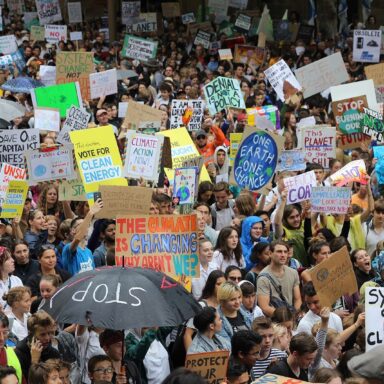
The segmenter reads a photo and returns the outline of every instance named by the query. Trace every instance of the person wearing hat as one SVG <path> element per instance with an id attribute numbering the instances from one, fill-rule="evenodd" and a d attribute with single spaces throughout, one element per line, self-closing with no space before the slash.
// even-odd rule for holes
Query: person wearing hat
<path id="1" fill-rule="evenodd" d="M 107 110 L 103 108 L 99 109 L 98 109 L 95 116 L 97 121 L 98 121 L 98 127 L 107 126 L 112 126 L 114 133 L 117 137 L 118 133 L 118 128 L 109 122 L 109 116 Z"/>
<path id="2" fill-rule="evenodd" d="M 111 358 L 113 370 L 113 377 L 112 382 L 119 384 L 129 383 L 134 384 L 141 384 L 140 373 L 136 365 L 132 360 L 128 360 L 124 355 L 124 333 L 125 332 L 107 329 L 100 334 L 99 339 L 101 348 L 103 349 L 107 357 Z M 124 380 L 124 373 L 125 371 L 126 380 Z"/>

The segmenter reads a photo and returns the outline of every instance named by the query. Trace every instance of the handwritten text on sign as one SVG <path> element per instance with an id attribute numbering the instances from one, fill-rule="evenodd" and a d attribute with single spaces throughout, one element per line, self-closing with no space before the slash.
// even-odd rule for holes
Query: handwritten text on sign
<path id="1" fill-rule="evenodd" d="M 179 216 L 168 215 L 158 216 L 145 215 L 141 216 L 118 216 L 116 222 L 117 226 L 116 231 L 116 265 L 122 265 L 124 259 L 125 266 L 132 267 L 139 267 L 159 270 L 171 276 L 178 276 L 182 275 L 194 277 L 198 277 L 199 273 L 199 266 L 197 254 L 197 226 L 196 215 L 177 215 Z"/>
<path id="2" fill-rule="evenodd" d="M 349 188 L 341 187 L 333 187 L 321 186 L 319 187 L 313 187 L 311 195 L 311 208 L 312 212 L 318 212 L 326 214 L 346 214 L 350 205 L 351 192 Z"/>
<path id="3" fill-rule="evenodd" d="M 384 344 L 384 287 L 367 287 L 365 291 L 365 305 L 366 319 L 365 323 L 366 345 L 366 351 L 368 351 L 376 346 Z"/>
<path id="4" fill-rule="evenodd" d="M 310 171 L 302 174 L 284 179 L 284 184 L 288 191 L 287 200 L 287 204 L 294 204 L 303 201 L 311 199 L 311 193 L 312 187 L 316 186 L 317 182 L 316 180 L 316 176 L 314 171 Z"/>

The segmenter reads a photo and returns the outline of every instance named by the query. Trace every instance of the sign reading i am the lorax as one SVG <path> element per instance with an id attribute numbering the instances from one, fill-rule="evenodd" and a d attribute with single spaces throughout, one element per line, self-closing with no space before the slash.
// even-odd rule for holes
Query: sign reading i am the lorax
<path id="1" fill-rule="evenodd" d="M 116 222 L 116 265 L 130 267 L 139 267 L 153 269 L 161 271 L 172 277 L 184 275 L 192 278 L 199 277 L 199 263 L 197 253 L 197 219 L 196 215 L 165 215 L 161 216 L 145 215 L 131 215 L 129 216 L 118 216 Z"/>
<path id="2" fill-rule="evenodd" d="M 240 88 L 240 84 L 238 80 L 230 78 L 223 77 L 219 77 L 212 81 L 204 87 L 204 93 L 207 106 L 211 114 L 215 114 L 216 113 L 227 107 L 232 107 L 240 109 L 245 109 L 245 105 L 243 95 Z"/>
<path id="3" fill-rule="evenodd" d="M 278 162 L 279 153 L 282 146 L 282 139 L 279 135 L 274 135 L 268 132 L 258 130 L 254 131 L 252 127 L 247 127 L 245 131 L 237 152 L 232 171 L 230 182 L 235 183 L 241 188 L 245 188 L 251 191 L 258 191 L 263 189 L 269 182 L 273 176 Z"/>
<path id="4" fill-rule="evenodd" d="M 97 128 L 74 131 L 70 132 L 70 138 L 73 144 L 78 168 L 84 185 L 88 201 L 93 204 L 93 193 L 98 191 L 100 185 L 118 185 L 127 186 L 127 181 L 122 175 L 122 163 L 112 126 L 104 126 Z"/>

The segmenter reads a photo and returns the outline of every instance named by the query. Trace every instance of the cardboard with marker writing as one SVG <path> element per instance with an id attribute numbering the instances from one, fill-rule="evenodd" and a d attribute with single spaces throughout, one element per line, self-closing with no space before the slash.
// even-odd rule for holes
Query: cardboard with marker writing
<path id="1" fill-rule="evenodd" d="M 131 124 L 139 126 L 141 122 L 160 121 L 162 117 L 162 111 L 158 110 L 159 109 L 152 108 L 144 104 L 140 104 L 134 101 L 129 100 L 127 111 L 124 120 L 123 125 L 126 126 L 129 124 Z"/>

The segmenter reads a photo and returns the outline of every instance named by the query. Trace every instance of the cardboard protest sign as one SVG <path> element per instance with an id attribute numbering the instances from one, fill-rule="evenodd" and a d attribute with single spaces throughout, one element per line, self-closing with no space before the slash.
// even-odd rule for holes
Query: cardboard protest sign
<path id="1" fill-rule="evenodd" d="M 53 131 L 58 132 L 60 129 L 60 110 L 55 108 L 36 108 L 34 111 L 35 122 L 34 125 L 36 129 L 43 130 Z"/>
<path id="2" fill-rule="evenodd" d="M 129 130 L 126 135 L 126 151 L 123 172 L 124 177 L 136 179 L 140 179 L 152 181 L 157 181 L 159 177 L 161 158 L 161 153 L 164 137 L 162 136 L 157 136 L 138 133 L 133 130 Z"/>
<path id="3" fill-rule="evenodd" d="M 284 184 L 288 191 L 287 200 L 287 204 L 294 204 L 303 201 L 311 199 L 311 193 L 312 187 L 315 187 L 317 185 L 316 176 L 314 171 L 310 171 L 293 177 L 284 178 Z"/>
<path id="4" fill-rule="evenodd" d="M 301 384 L 308 383 L 308 382 L 296 379 L 293 380 L 292 378 L 285 377 L 278 375 L 267 373 L 259 378 L 252 382 L 252 384 L 288 384 L 292 382 L 292 384 Z"/>
<path id="5" fill-rule="evenodd" d="M 366 352 L 377 346 L 384 344 L 384 287 L 367 287 L 365 290 L 365 316 L 366 314 L 365 323 L 366 347 Z"/>
<path id="6" fill-rule="evenodd" d="M 374 154 L 374 158 L 376 158 L 377 162 L 375 166 L 375 169 L 379 184 L 384 184 L 384 147 L 382 146 L 374 146 L 373 148 Z"/>
<path id="7" fill-rule="evenodd" d="M 371 137 L 360 132 L 358 133 L 347 134 L 339 135 L 337 137 L 337 147 L 343 150 L 350 149 L 358 148 L 362 146 L 363 145 L 368 145 L 371 141 Z"/>
<path id="8" fill-rule="evenodd" d="M 73 161 L 73 145 L 66 145 L 61 147 L 40 149 L 25 152 L 25 155 L 28 172 L 28 178 L 31 186 L 39 182 L 63 179 L 72 179 L 76 177 Z"/>
<path id="9" fill-rule="evenodd" d="M 80 175 L 87 195 L 87 199 L 90 203 L 94 202 L 93 197 L 93 193 L 98 191 L 100 185 L 119 185 L 126 186 L 128 181 L 122 177 L 122 163 L 120 155 L 113 130 L 111 126 L 106 126 L 97 128 L 83 130 L 79 130 L 70 132 L 70 139 L 74 146 L 75 155 Z"/>
<path id="10" fill-rule="evenodd" d="M 10 54 L 14 52 L 18 49 L 16 41 L 16 37 L 13 35 L 6 35 L 4 36 L 0 36 L 0 53 L 4 54 L 5 55 Z"/>
<path id="11" fill-rule="evenodd" d="M 158 28 L 157 18 L 157 14 L 154 12 L 151 12 L 147 13 L 140 13 L 140 14 L 137 20 L 136 20 L 131 24 L 127 24 L 126 27 L 126 32 L 129 33 L 136 33 L 141 35 L 150 32 L 156 32 Z"/>
<path id="12" fill-rule="evenodd" d="M 59 0 L 35 0 L 38 17 L 41 25 L 44 25 L 62 20 L 61 9 L 60 10 Z"/>
<path id="13" fill-rule="evenodd" d="M 383 86 L 384 84 L 384 63 L 379 63 L 381 64 L 368 65 L 364 67 L 364 69 L 367 79 L 370 79 L 374 81 L 375 88 L 376 87 Z"/>
<path id="14" fill-rule="evenodd" d="M 298 82 L 296 78 L 289 67 L 283 59 L 282 59 L 270 67 L 266 70 L 264 72 L 268 80 L 271 84 L 278 96 L 281 101 L 285 101 L 298 92 L 302 90 L 301 86 Z"/>
<path id="15" fill-rule="evenodd" d="M 40 142 L 40 138 L 39 131 L 35 129 L 20 129 L 16 130 L 0 130 L 0 163 L 7 163 L 16 166 L 24 168 L 24 152 L 28 150 L 35 149 L 39 148 Z"/>
<path id="16" fill-rule="evenodd" d="M 273 125 L 275 130 L 281 130 L 280 122 L 280 118 L 279 111 L 277 107 L 273 105 L 265 105 L 267 106 L 255 107 L 246 109 L 247 115 L 247 121 L 248 125 L 253 126 L 257 126 L 257 117 L 259 116 L 264 117 L 270 121 Z"/>
<path id="17" fill-rule="evenodd" d="M 123 56 L 126 57 L 143 61 L 148 61 L 148 60 L 156 58 L 158 42 L 152 40 L 146 39 L 141 38 L 130 35 L 125 35 L 123 48 L 122 53 Z"/>
<path id="18" fill-rule="evenodd" d="M 363 112 L 363 107 L 368 107 L 366 95 L 362 95 L 364 96 L 359 96 L 332 102 L 332 108 L 336 122 L 337 128 L 342 132 L 346 134 L 356 133 L 361 131 L 360 124 L 364 117 Z"/>
<path id="19" fill-rule="evenodd" d="M 69 132 L 72 131 L 79 130 L 87 128 L 91 114 L 82 109 L 72 106 L 67 111 L 66 119 L 61 130 L 58 135 L 56 141 L 60 143 L 69 143 L 70 141 Z"/>
<path id="20" fill-rule="evenodd" d="M 179 200 L 178 205 L 193 204 L 195 197 L 196 193 L 197 181 L 198 167 L 190 167 L 188 168 L 179 168 L 175 169 L 174 180 L 173 197 L 175 197 Z"/>
<path id="21" fill-rule="evenodd" d="M 246 64 L 251 67 L 255 70 L 259 68 L 260 65 L 262 65 L 265 59 L 265 49 L 258 47 L 245 45 L 241 45 L 235 44 L 234 57 L 233 61 L 236 63 L 241 63 Z"/>
<path id="22" fill-rule="evenodd" d="M 151 205 L 152 195 L 153 192 L 151 188 L 147 188 L 138 186 L 113 186 L 101 185 L 99 189 L 103 203 L 103 209 L 94 217 L 98 218 L 116 219 L 118 215 L 142 214 L 145 215 L 149 214 Z"/>
<path id="23" fill-rule="evenodd" d="M 331 183 L 339 187 L 343 186 L 351 182 L 358 182 L 366 184 L 366 179 L 367 173 L 365 164 L 364 160 L 360 159 L 358 160 L 352 161 L 348 163 L 342 168 L 330 176 L 329 179 Z"/>
<path id="24" fill-rule="evenodd" d="M 167 18 L 171 18 L 180 17 L 180 3 L 178 2 L 165 2 L 161 3 L 163 17 Z"/>
<path id="25" fill-rule="evenodd" d="M 55 85 L 56 83 L 56 66 L 41 65 L 40 68 L 40 81 L 46 86 Z"/>
<path id="26" fill-rule="evenodd" d="M 240 83 L 235 79 L 223 77 L 218 77 L 212 81 L 204 86 L 204 91 L 205 99 L 208 108 L 211 114 L 213 115 L 218 112 L 227 107 L 232 107 L 240 109 L 245 109 L 245 104 L 244 100 L 243 95 L 240 88 Z"/>
<path id="27" fill-rule="evenodd" d="M 273 176 L 277 165 L 279 154 L 283 145 L 283 138 L 279 136 L 265 131 L 256 130 L 247 126 L 242 136 L 242 140 L 239 146 L 231 173 L 230 183 L 235 183 L 241 188 L 249 189 L 251 191 L 262 191 L 265 186 L 269 183 Z"/>
<path id="28" fill-rule="evenodd" d="M 189 13 L 184 14 L 181 16 L 182 20 L 183 25 L 193 23 L 196 21 L 195 16 L 193 12 L 189 12 Z"/>
<path id="29" fill-rule="evenodd" d="M 349 75 L 345 67 L 343 59 L 340 52 L 338 52 L 319 60 L 295 70 L 295 75 L 299 83 L 303 88 L 304 94 L 304 98 L 307 98 L 317 93 L 321 92 L 330 87 L 340 84 L 349 80 Z M 348 93 L 344 93 L 340 99 L 344 99 L 345 95 L 349 95 Z"/>
<path id="30" fill-rule="evenodd" d="M 359 30 L 355 29 L 353 39 L 353 61 L 359 62 L 363 62 L 378 63 L 380 60 L 381 36 L 381 30 Z"/>
<path id="31" fill-rule="evenodd" d="M 298 171 L 305 170 L 306 166 L 305 155 L 304 151 L 300 149 L 295 149 L 291 150 L 283 150 L 280 155 L 276 171 Z"/>
<path id="32" fill-rule="evenodd" d="M 56 57 L 56 84 L 62 84 L 74 82 L 78 82 L 80 87 L 82 98 L 85 100 L 90 100 L 90 82 L 89 75 L 94 72 L 93 52 L 59 52 Z"/>
<path id="33" fill-rule="evenodd" d="M 67 26 L 65 25 L 45 25 L 45 40 L 49 43 L 53 44 L 57 44 L 60 40 L 66 42 L 67 40 Z"/>
<path id="34" fill-rule="evenodd" d="M 92 73 L 89 75 L 90 83 L 90 89 L 91 99 L 95 99 L 104 96 L 112 95 L 117 93 L 117 77 L 116 68 L 108 70 L 101 72 Z"/>
<path id="35" fill-rule="evenodd" d="M 151 107 L 147 105 L 143 104 L 130 100 L 128 103 L 128 109 L 127 107 L 123 125 L 126 126 L 129 124 L 133 125 L 137 127 L 141 126 L 145 122 L 152 122 L 161 121 L 162 116 L 162 112 L 159 110 Z"/>
<path id="36" fill-rule="evenodd" d="M 87 201 L 85 190 L 82 182 L 78 174 L 75 179 L 71 180 L 62 180 L 59 184 L 59 201 Z"/>
<path id="37" fill-rule="evenodd" d="M 82 13 L 81 2 L 69 2 L 67 3 L 68 11 L 68 15 L 69 23 L 80 23 L 83 21 L 82 18 Z"/>
<path id="38" fill-rule="evenodd" d="M 221 60 L 227 60 L 229 61 L 233 59 L 232 50 L 230 49 L 219 49 L 218 51 L 220 59 Z"/>
<path id="39" fill-rule="evenodd" d="M 59 108 L 60 112 L 60 117 L 65 119 L 67 110 L 73 105 L 79 108 L 82 104 L 82 102 L 80 90 L 79 83 L 69 83 L 36 88 L 31 91 L 31 95 L 33 103 L 34 108 L 38 107 Z"/>
<path id="40" fill-rule="evenodd" d="M 311 211 L 326 214 L 346 214 L 350 205 L 351 201 L 351 189 L 344 187 L 316 186 L 312 188 L 310 202 L 311 200 Z"/>
<path id="41" fill-rule="evenodd" d="M 309 270 L 310 275 L 314 285 L 315 290 L 322 306 L 326 306 L 331 307 L 338 299 L 344 295 L 351 295 L 358 291 L 358 288 L 353 267 L 347 247 L 345 246 L 334 253 L 327 259 Z"/>
<path id="42" fill-rule="evenodd" d="M 194 40 L 194 45 L 201 45 L 206 49 L 208 49 L 210 45 L 211 34 L 208 32 L 202 30 L 198 30 Z"/>
<path id="43" fill-rule="evenodd" d="M 116 266 L 122 266 L 124 261 L 125 267 L 138 267 L 154 269 L 158 270 L 172 277 L 175 277 L 183 275 L 187 277 L 199 277 L 200 270 L 197 252 L 197 217 L 194 215 L 163 215 L 162 217 L 150 215 L 140 215 L 118 216 L 116 220 Z"/>
<path id="44" fill-rule="evenodd" d="M 235 22 L 235 26 L 239 31 L 243 31 L 247 32 L 249 31 L 251 27 L 251 23 L 252 19 L 250 16 L 243 14 L 240 13 L 237 18 Z"/>
<path id="45" fill-rule="evenodd" d="M 31 40 L 38 41 L 44 41 L 45 39 L 45 30 L 44 26 L 40 26 L 35 25 L 31 26 L 30 36 Z"/>
<path id="46" fill-rule="evenodd" d="M 384 127 L 383 114 L 380 113 L 367 108 L 364 108 L 363 118 L 361 122 L 361 127 L 362 133 L 369 136 L 379 144 L 384 144 L 384 137 L 383 135 L 384 131 Z"/>
<path id="47" fill-rule="evenodd" d="M 11 180 L 9 182 L 4 201 L 1 208 L 0 213 L 0 218 L 14 218 L 18 217 L 21 218 L 23 211 L 25 201 L 28 191 L 28 185 L 26 181 L 16 180 Z"/>
<path id="48" fill-rule="evenodd" d="M 1 207 L 4 201 L 9 183 L 10 181 L 15 180 L 25 180 L 26 178 L 26 172 L 24 169 L 10 165 L 12 164 L 3 163 L 1 164 L 0 175 L 0 207 Z"/>
<path id="49" fill-rule="evenodd" d="M 122 24 L 127 25 L 131 23 L 132 24 L 139 18 L 140 14 L 141 2 L 139 1 L 122 1 L 121 8 L 121 16 Z"/>
<path id="50" fill-rule="evenodd" d="M 203 353 L 187 354 L 185 362 L 185 368 L 194 372 L 195 372 L 205 379 L 208 384 L 213 384 L 220 383 L 227 378 L 227 371 L 229 360 L 229 351 L 221 350 L 222 351 L 207 352 Z"/>
<path id="51" fill-rule="evenodd" d="M 299 129 L 298 134 L 299 143 L 298 147 L 303 149 L 305 153 L 305 157 L 307 161 L 319 164 L 325 168 L 329 168 L 329 160 L 336 157 L 336 131 L 335 127 L 321 127 L 316 126 L 312 127 L 308 127 Z"/>
<path id="52" fill-rule="evenodd" d="M 204 114 L 204 109 L 205 103 L 201 100 L 184 100 L 174 99 L 172 101 L 170 121 L 170 128 L 172 129 L 177 128 L 182 126 L 186 126 L 189 131 L 195 130 L 199 130 L 201 128 L 201 124 Z"/>

